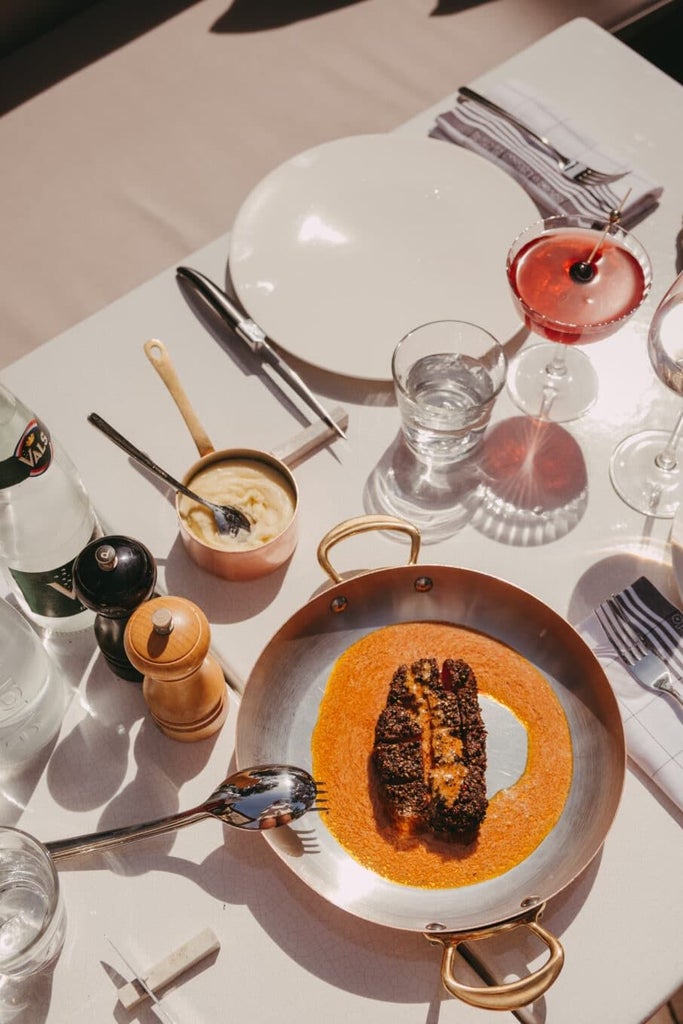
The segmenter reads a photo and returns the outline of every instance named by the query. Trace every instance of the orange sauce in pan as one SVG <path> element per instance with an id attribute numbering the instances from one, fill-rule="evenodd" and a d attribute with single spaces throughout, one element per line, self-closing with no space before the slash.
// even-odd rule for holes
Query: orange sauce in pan
<path id="1" fill-rule="evenodd" d="M 562 707 L 549 682 L 529 661 L 504 644 L 485 635 L 448 624 L 423 622 L 391 625 L 367 635 L 344 652 L 334 666 L 323 697 L 312 739 L 313 775 L 326 783 L 328 810 L 322 820 L 345 850 L 363 865 L 395 883 L 434 889 L 470 885 L 501 875 L 526 859 L 550 832 L 562 813 L 572 778 L 572 748 L 568 724 Z M 508 707 L 527 729 L 527 764 L 521 777 L 509 788 L 493 795 L 477 838 L 470 844 L 438 839 L 429 833 L 407 837 L 398 835 L 383 814 L 372 778 L 370 760 L 377 718 L 386 701 L 390 680 L 399 663 L 409 663 L 422 657 L 461 658 L 470 664 L 477 678 L 480 693 Z"/>

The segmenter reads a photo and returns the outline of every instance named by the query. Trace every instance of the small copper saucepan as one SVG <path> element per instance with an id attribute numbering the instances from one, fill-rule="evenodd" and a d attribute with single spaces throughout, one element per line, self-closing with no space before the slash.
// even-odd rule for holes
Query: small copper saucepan
<path id="1" fill-rule="evenodd" d="M 227 480 L 231 497 L 223 496 L 223 500 L 236 505 L 250 518 L 249 508 L 240 505 L 239 493 L 256 488 L 262 496 L 267 492 L 277 501 L 281 510 L 274 519 L 275 528 L 256 519 L 249 534 L 242 531 L 235 537 L 219 534 L 211 513 L 180 493 L 176 494 L 176 507 L 182 541 L 190 557 L 200 566 L 214 575 L 235 581 L 244 581 L 261 577 L 279 568 L 294 552 L 298 538 L 298 488 L 293 474 L 281 460 L 260 449 L 233 449 L 211 450 L 192 465 L 181 482 L 214 501 L 205 487 L 221 489 L 221 480 Z"/>
<path id="2" fill-rule="evenodd" d="M 163 341 L 152 339 L 144 344 L 145 353 L 167 387 L 187 425 L 200 456 L 182 478 L 182 483 L 216 503 L 236 505 L 250 517 L 250 507 L 241 505 L 240 496 L 255 490 L 266 497 L 269 514 L 267 522 L 257 516 L 249 536 L 242 531 L 236 538 L 219 534 L 211 514 L 180 493 L 176 494 L 176 508 L 181 538 L 191 559 L 211 574 L 233 581 L 247 581 L 267 575 L 283 565 L 293 555 L 298 539 L 298 486 L 288 463 L 293 464 L 336 435 L 325 424 L 314 424 L 299 433 L 279 449 L 272 452 L 248 448 L 232 448 L 216 450 L 187 397 Z M 338 408 L 331 414 L 344 426 L 345 411 Z"/>

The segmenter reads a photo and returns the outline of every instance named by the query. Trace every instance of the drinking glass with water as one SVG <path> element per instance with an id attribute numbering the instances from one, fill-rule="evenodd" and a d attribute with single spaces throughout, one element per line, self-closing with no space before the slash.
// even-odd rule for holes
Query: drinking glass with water
<path id="1" fill-rule="evenodd" d="M 66 921 L 63 899 L 55 866 L 46 848 L 26 832 L 10 827 L 0 827 L 0 977 L 22 978 L 48 968 L 58 957 L 64 941 Z"/>
<path id="2" fill-rule="evenodd" d="M 469 454 L 481 440 L 488 424 L 494 403 L 505 382 L 507 362 L 503 348 L 493 336 L 481 327 L 462 321 L 448 320 L 428 323 L 414 329 L 397 344 L 392 361 L 392 375 L 406 443 L 419 459 L 437 466 L 457 462 Z"/>

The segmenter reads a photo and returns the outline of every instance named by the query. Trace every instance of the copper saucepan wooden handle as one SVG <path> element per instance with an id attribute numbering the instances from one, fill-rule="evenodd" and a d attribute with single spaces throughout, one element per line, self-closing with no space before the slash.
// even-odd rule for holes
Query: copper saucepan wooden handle
<path id="1" fill-rule="evenodd" d="M 175 402 L 188 428 L 200 455 L 204 456 L 213 452 L 215 448 L 193 408 L 183 388 L 177 373 L 164 344 L 159 339 L 150 339 L 144 345 L 144 350 L 150 362 L 157 371 Z"/>

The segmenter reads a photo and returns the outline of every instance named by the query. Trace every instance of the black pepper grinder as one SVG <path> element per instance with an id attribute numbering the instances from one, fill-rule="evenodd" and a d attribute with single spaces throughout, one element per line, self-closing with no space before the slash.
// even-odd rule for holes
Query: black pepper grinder
<path id="1" fill-rule="evenodd" d="M 89 543 L 80 553 L 75 560 L 73 574 L 75 591 L 82 604 L 96 612 L 94 628 L 97 641 L 108 665 L 115 675 L 126 680 L 141 682 L 144 675 L 134 667 L 126 655 L 123 641 L 126 624 L 137 607 L 153 596 L 157 575 L 156 563 L 149 550 L 140 542 L 125 536 L 114 535 L 103 537 Z"/>

